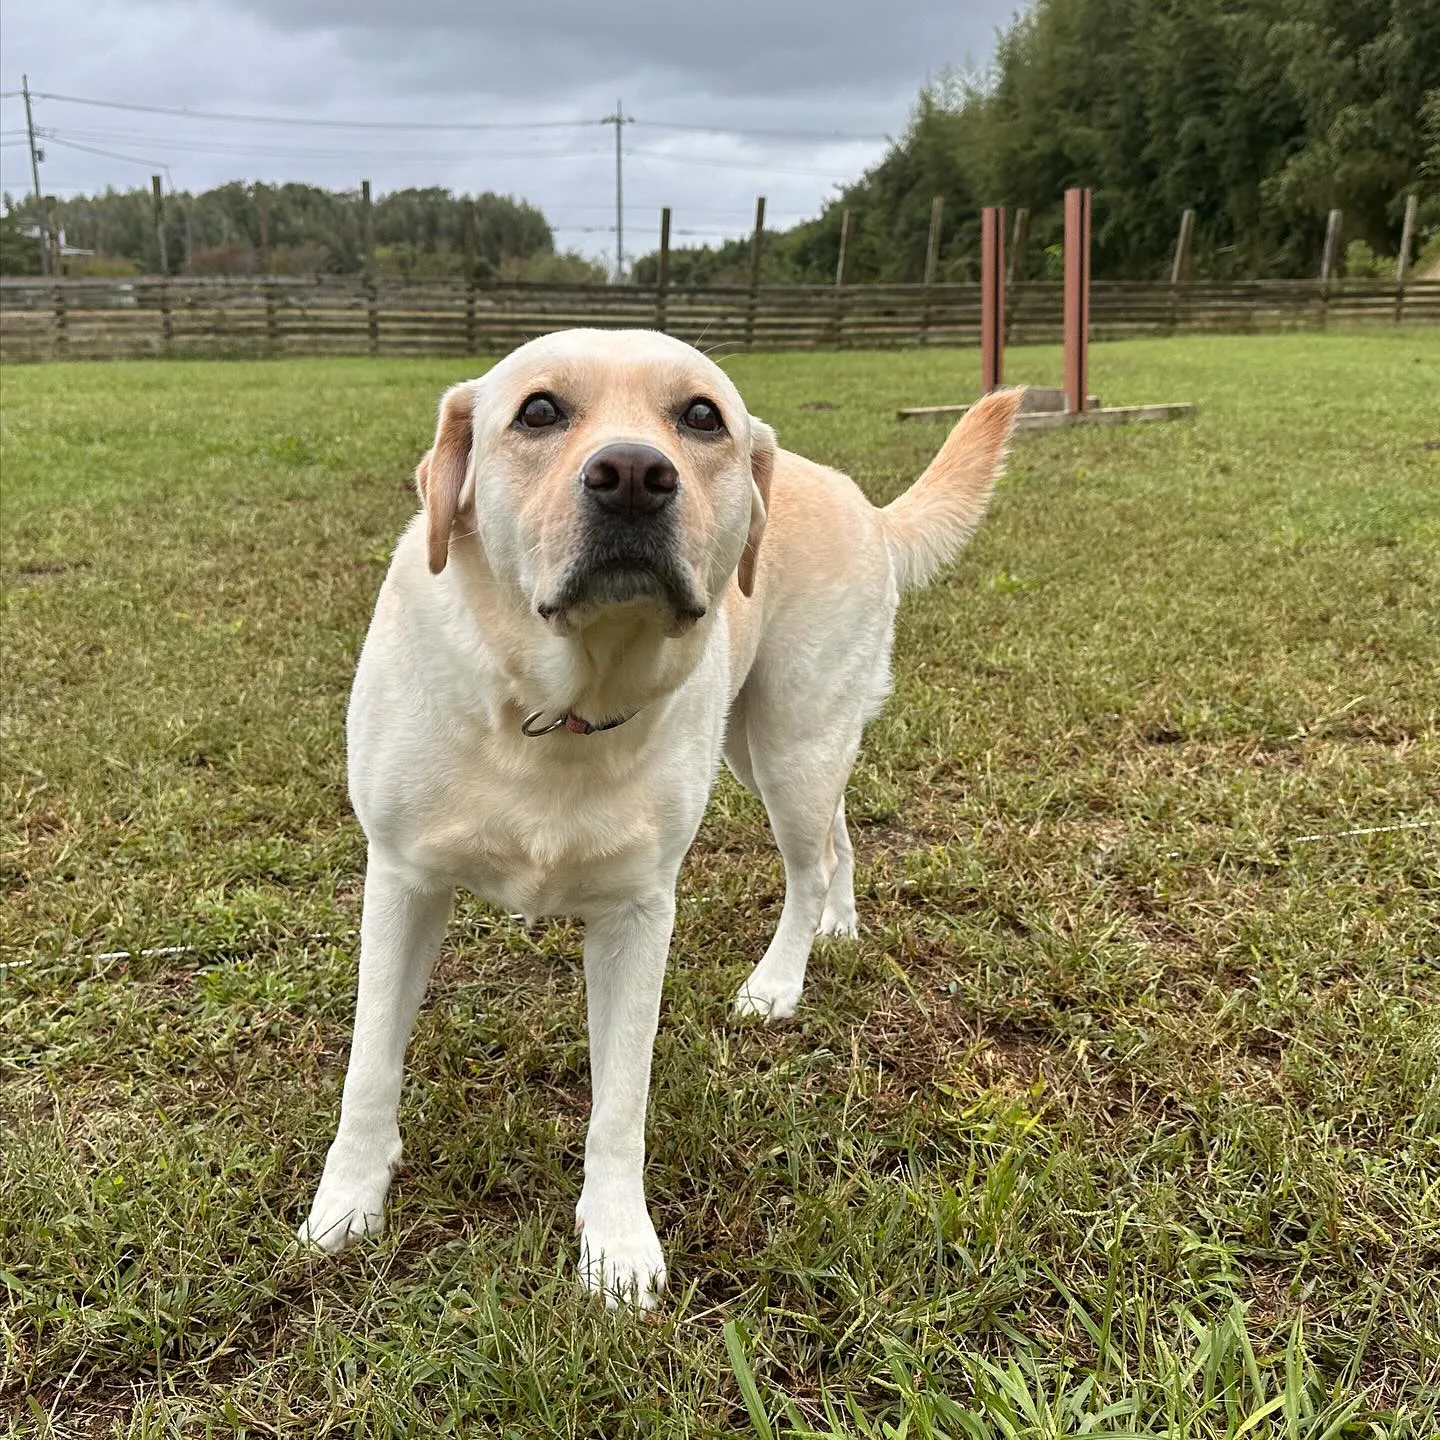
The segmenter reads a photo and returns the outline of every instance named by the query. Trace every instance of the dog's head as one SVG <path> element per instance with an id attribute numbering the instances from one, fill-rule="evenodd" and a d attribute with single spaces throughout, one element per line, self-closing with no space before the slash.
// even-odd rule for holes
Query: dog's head
<path id="1" fill-rule="evenodd" d="M 416 472 L 425 508 L 430 569 L 438 574 L 449 561 L 452 538 L 476 532 L 492 573 L 518 590 L 533 613 L 564 634 L 575 631 L 615 606 L 650 606 L 671 633 L 679 634 L 714 607 L 732 572 L 749 595 L 762 534 L 776 439 L 768 426 L 750 416 L 734 385 L 719 367 L 682 341 L 655 332 L 575 330 L 545 336 L 516 350 L 480 379 L 452 387 L 441 402 L 435 442 Z"/>

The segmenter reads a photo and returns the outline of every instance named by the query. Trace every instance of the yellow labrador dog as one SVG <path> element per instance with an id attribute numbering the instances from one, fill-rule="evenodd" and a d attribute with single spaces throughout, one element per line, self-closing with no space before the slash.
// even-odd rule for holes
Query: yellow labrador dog
<path id="1" fill-rule="evenodd" d="M 442 398 L 434 443 L 416 472 L 424 509 L 399 541 L 359 663 L 347 725 L 350 793 L 368 840 L 354 1037 L 336 1137 L 301 1237 L 334 1252 L 381 1229 L 385 1196 L 402 1151 L 397 1119 L 404 1053 L 459 886 L 526 917 L 561 914 L 583 919 L 593 1100 L 577 1214 L 581 1280 L 590 1290 L 650 1307 L 665 1284 L 665 1260 L 646 1206 L 642 1171 L 649 1072 L 681 863 L 696 834 L 720 758 L 764 803 L 784 862 L 786 893 L 776 933 L 734 1001 L 737 1013 L 778 1019 L 795 1012 L 814 936 L 857 932 L 843 794 L 865 724 L 887 696 L 893 623 L 901 591 L 925 584 L 973 532 L 1002 463 L 1020 392 L 994 393 L 971 409 L 909 492 L 878 510 L 847 477 L 782 450 L 724 372 L 693 347 L 659 333 L 573 330 L 536 340 Z"/>

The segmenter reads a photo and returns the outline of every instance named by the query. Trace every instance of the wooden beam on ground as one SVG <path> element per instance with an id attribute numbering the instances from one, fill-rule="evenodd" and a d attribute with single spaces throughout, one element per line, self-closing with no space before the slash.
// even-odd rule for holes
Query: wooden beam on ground
<path id="1" fill-rule="evenodd" d="M 1189 401 L 1132 406 L 1102 407 L 1088 408 L 1082 411 L 1038 410 L 1019 413 L 1015 420 L 1015 431 L 1035 431 L 1059 429 L 1077 425 L 1119 425 L 1173 421 L 1193 418 L 1197 407 Z M 920 419 L 938 419 L 957 420 L 972 407 L 966 405 L 945 405 L 926 407 L 911 407 L 899 410 L 896 417 L 901 421 Z"/>

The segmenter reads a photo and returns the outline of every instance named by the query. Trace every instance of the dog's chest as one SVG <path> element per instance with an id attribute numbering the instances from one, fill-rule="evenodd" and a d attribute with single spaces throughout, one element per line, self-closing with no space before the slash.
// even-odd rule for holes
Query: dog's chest
<path id="1" fill-rule="evenodd" d="M 665 848 L 655 803 L 641 782 L 607 783 L 600 777 L 553 772 L 539 785 L 532 776 L 509 777 L 483 766 L 455 768 L 439 783 L 410 798 L 403 846 L 411 863 L 428 874 L 445 875 L 498 906 L 531 917 L 549 914 L 577 914 L 609 891 L 631 889 L 636 875 L 653 871 L 657 852 Z"/>

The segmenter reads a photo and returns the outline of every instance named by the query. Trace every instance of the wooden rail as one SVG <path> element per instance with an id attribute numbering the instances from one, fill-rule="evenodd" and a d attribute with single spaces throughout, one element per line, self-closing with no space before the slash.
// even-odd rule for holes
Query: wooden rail
<path id="1" fill-rule="evenodd" d="M 502 353 L 539 334 L 572 326 L 664 328 L 670 333 L 719 351 L 875 348 L 920 345 L 978 345 L 981 333 L 981 290 L 977 284 L 716 287 L 467 285 L 460 280 L 259 277 L 0 280 L 0 359 L 7 361 L 148 356 L 379 355 L 477 355 Z M 1095 281 L 1090 288 L 1090 328 L 1094 340 L 1212 331 L 1222 333 L 1317 329 L 1334 324 L 1440 324 L 1440 281 L 1264 280 L 1183 284 Z M 1007 343 L 1058 343 L 1062 334 L 1062 285 L 1019 280 L 1007 289 Z"/>

